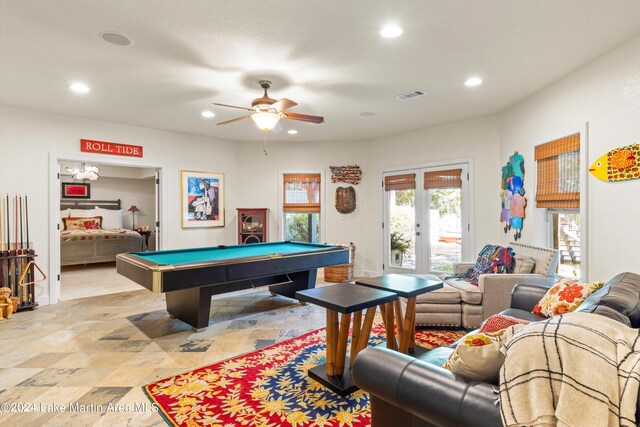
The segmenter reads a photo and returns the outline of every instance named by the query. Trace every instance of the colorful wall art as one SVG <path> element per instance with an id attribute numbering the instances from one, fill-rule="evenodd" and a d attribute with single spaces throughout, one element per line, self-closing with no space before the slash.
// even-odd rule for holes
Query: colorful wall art
<path id="1" fill-rule="evenodd" d="M 635 144 L 614 149 L 599 157 L 591 166 L 589 170 L 592 175 L 601 180 L 613 182 L 630 180 L 640 178 L 640 144 Z"/>
<path id="2" fill-rule="evenodd" d="M 224 226 L 224 174 L 220 173 L 215 173 L 195 171 L 181 171 L 182 215 L 182 228 L 209 227 L 213 227 Z"/>
<path id="3" fill-rule="evenodd" d="M 505 166 L 502 167 L 502 172 L 501 189 L 500 193 L 502 204 L 500 219 L 505 234 L 514 229 L 514 239 L 517 240 L 521 238 L 521 234 L 527 201 L 524 188 L 524 174 L 525 172 L 523 156 L 516 151 L 509 159 Z"/>

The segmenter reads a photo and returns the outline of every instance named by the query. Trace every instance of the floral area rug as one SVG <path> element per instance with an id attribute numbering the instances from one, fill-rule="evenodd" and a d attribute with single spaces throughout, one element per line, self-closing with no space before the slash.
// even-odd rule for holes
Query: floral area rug
<path id="1" fill-rule="evenodd" d="M 149 398 L 159 406 L 164 417 L 173 426 L 201 426 L 228 427 L 245 426 L 268 427 L 362 427 L 370 425 L 369 396 L 361 390 L 343 398 L 308 378 L 307 370 L 325 362 L 325 327 L 292 339 L 274 344 L 268 347 L 149 384 L 143 388 Z M 416 344 L 428 348 L 449 345 L 462 336 L 464 332 L 439 330 L 419 330 L 416 334 Z M 377 345 L 385 342 L 383 323 L 373 325 L 369 345 Z"/>

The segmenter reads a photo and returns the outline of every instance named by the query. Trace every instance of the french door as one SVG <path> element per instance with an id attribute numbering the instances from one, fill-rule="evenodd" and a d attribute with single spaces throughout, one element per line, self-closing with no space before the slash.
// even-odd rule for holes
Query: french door
<path id="1" fill-rule="evenodd" d="M 384 200 L 383 244 L 384 252 L 383 268 L 385 273 L 415 274 L 453 272 L 453 263 L 468 259 L 470 226 L 469 221 L 469 179 L 467 162 L 451 165 L 387 172 L 383 174 Z"/>

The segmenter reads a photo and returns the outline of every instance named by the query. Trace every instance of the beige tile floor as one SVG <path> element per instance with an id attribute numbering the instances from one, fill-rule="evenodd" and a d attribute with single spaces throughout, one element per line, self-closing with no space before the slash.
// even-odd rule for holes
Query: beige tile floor
<path id="1" fill-rule="evenodd" d="M 85 265 L 79 265 L 62 267 L 61 272 L 61 293 L 60 300 L 62 301 L 99 295 L 104 295 L 133 290 L 139 290 L 140 286 L 131 281 L 126 278 L 115 273 L 115 262 L 109 263 L 100 263 Z M 87 286 L 88 282 L 92 286 Z"/>
<path id="2" fill-rule="evenodd" d="M 164 295 L 153 294 L 143 288 L 109 295 L 72 299 L 31 311 L 16 313 L 11 320 L 0 321 L 0 404 L 13 405 L 13 411 L 27 404 L 24 412 L 0 413 L 0 417 L 7 425 L 24 426 L 90 426 L 94 425 L 117 426 L 123 425 L 138 426 L 166 425 L 161 417 L 152 411 L 141 387 L 155 380 L 209 364 L 323 327 L 325 322 L 324 309 L 311 305 L 304 306 L 291 299 L 278 296 L 274 297 L 265 289 L 238 292 L 216 296 L 212 302 L 210 326 L 205 332 L 196 333 L 181 321 L 170 318 L 165 310 Z M 101 281 L 119 280 L 115 272 L 104 271 Z M 88 412 L 70 411 L 70 405 L 83 404 Z M 108 403 L 119 405 L 120 410 L 106 411 Z M 136 404 L 146 404 L 146 410 L 135 408 Z"/>

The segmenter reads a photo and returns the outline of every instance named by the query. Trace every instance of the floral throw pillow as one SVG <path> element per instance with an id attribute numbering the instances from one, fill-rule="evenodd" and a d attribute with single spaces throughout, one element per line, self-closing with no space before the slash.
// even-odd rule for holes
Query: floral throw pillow
<path id="1" fill-rule="evenodd" d="M 564 278 L 557 282 L 548 290 L 544 296 L 533 309 L 532 313 L 546 317 L 551 317 L 571 312 L 575 310 L 580 304 L 594 292 L 603 286 L 604 282 L 580 283 L 576 280 Z"/>
<path id="2" fill-rule="evenodd" d="M 500 336 L 487 333 L 477 333 L 467 335 L 458 345 L 442 367 L 466 378 L 481 381 L 496 381 L 499 371 L 504 361 L 504 356 L 500 353 L 501 343 Z"/>

